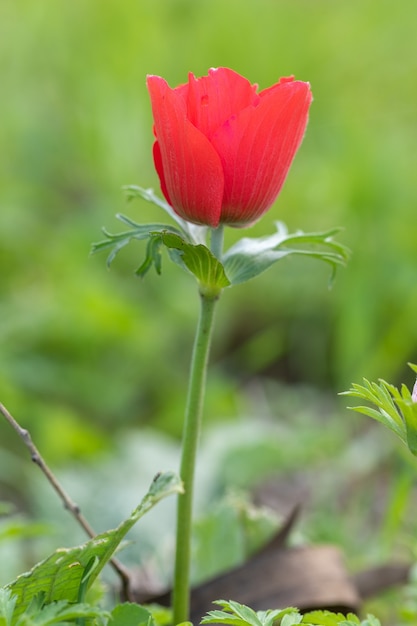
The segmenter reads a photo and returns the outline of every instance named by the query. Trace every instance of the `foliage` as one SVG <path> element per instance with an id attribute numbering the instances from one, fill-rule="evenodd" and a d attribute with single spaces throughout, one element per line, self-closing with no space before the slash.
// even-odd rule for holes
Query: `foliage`
<path id="1" fill-rule="evenodd" d="M 21 575 L 14 581 L 5 586 L 13 594 L 14 602 L 13 609 L 15 618 L 26 612 L 35 598 L 42 596 L 42 600 L 49 605 L 62 600 L 73 603 L 84 599 L 87 590 L 93 583 L 103 568 L 113 555 L 115 551 L 127 533 L 140 518 L 162 499 L 174 493 L 181 493 L 182 486 L 178 478 L 173 473 L 165 473 L 155 477 L 148 492 L 129 518 L 122 522 L 117 528 L 98 535 L 81 546 L 68 549 L 59 549 L 43 561 L 37 564 L 31 571 Z"/>
<path id="2" fill-rule="evenodd" d="M 70 603 L 66 600 L 45 603 L 43 594 L 34 597 L 23 615 L 18 615 L 15 610 L 16 598 L 9 590 L 2 588 L 0 592 L 0 626 L 52 626 L 56 624 L 65 624 L 76 621 L 77 624 L 92 624 L 99 626 L 164 626 L 165 622 L 157 621 L 158 612 L 149 607 L 129 603 L 117 604 L 111 612 L 105 611 L 87 604 L 77 603 Z M 219 600 L 213 603 L 222 606 L 222 610 L 212 610 L 201 620 L 201 624 L 224 624 L 232 626 L 294 626 L 299 623 L 308 626 L 381 626 L 380 621 L 370 615 L 362 622 L 358 617 L 352 614 L 345 616 L 327 611 L 316 611 L 302 615 L 296 608 L 276 609 L 256 612 L 245 605 L 232 601 Z"/>
<path id="3" fill-rule="evenodd" d="M 312 390 L 285 388 L 271 381 L 262 391 L 263 404 L 259 405 L 260 389 L 248 391 L 245 397 L 245 412 L 256 417 L 235 424 L 220 424 L 203 438 L 199 511 L 204 491 L 206 517 L 199 520 L 195 535 L 198 545 L 205 545 L 206 553 L 198 552 L 200 576 L 212 566 L 215 556 L 209 550 L 224 553 L 225 543 L 230 557 L 233 547 L 239 560 L 245 557 L 241 546 L 247 546 L 261 533 L 265 540 L 277 525 L 277 521 L 253 511 L 242 496 L 228 496 L 225 502 L 213 505 L 223 491 L 231 486 L 255 485 L 266 476 L 274 476 L 274 482 L 284 496 L 288 489 L 298 489 L 300 477 L 308 490 L 308 504 L 300 521 L 301 531 L 297 531 L 297 540 L 336 541 L 346 546 L 350 562 L 355 568 L 363 566 L 367 561 L 384 558 L 384 540 L 399 555 L 404 549 L 403 541 L 408 519 L 414 520 L 415 509 L 394 512 L 396 484 L 405 478 L 400 459 L 380 435 L 379 431 L 352 437 L 351 421 L 338 419 L 335 405 L 329 403 L 328 398 Z M 124 441 L 115 441 L 112 453 L 91 471 L 86 473 L 85 467 L 69 467 L 62 476 L 63 484 L 73 485 L 77 499 L 84 493 L 80 503 L 82 509 L 94 524 L 109 527 L 120 512 L 120 503 L 128 504 L 142 487 L 143 475 L 152 458 L 170 464 L 174 462 L 175 454 L 161 435 L 140 432 L 127 434 Z M 123 554 L 123 560 L 132 565 L 146 561 L 147 552 L 153 560 L 158 549 L 167 544 L 167 533 L 155 524 L 166 519 L 169 531 L 172 519 L 160 506 L 155 512 L 142 518 L 137 538 Z M 37 482 L 35 490 L 38 498 L 43 498 L 48 507 L 37 511 L 51 523 L 55 520 L 62 528 L 62 538 L 51 536 L 49 542 L 56 545 L 58 540 L 73 541 L 77 536 L 74 521 L 61 515 L 60 508 L 50 495 L 50 487 Z M 392 477 L 383 479 L 388 500 L 381 494 L 377 475 L 389 460 L 395 464 L 397 471 Z M 157 544 L 150 548 L 149 533 L 157 537 Z M 165 563 L 170 553 L 160 552 L 158 558 Z M 385 519 L 376 518 L 377 509 L 382 506 Z M 393 526 L 393 516 L 398 516 L 400 526 Z M 140 546 L 146 550 L 138 556 L 136 548 Z M 135 480 L 126 481 L 126 476 L 134 476 Z M 271 423 L 274 415 L 280 418 Z M 109 508 L 109 492 L 112 503 Z M 351 484 L 358 486 L 352 491 Z"/>
<path id="4" fill-rule="evenodd" d="M 340 231 L 337 229 L 322 233 L 306 233 L 300 232 L 290 235 L 285 225 L 281 223 L 276 223 L 277 232 L 273 235 L 260 238 L 244 238 L 240 240 L 226 252 L 224 259 L 225 270 L 232 284 L 240 284 L 258 275 L 267 269 L 275 262 L 291 254 L 307 256 L 321 260 L 331 265 L 333 278 L 338 265 L 344 265 L 347 261 L 349 254 L 348 249 L 341 244 L 334 241 L 333 236 Z"/>
<path id="5" fill-rule="evenodd" d="M 219 600 L 214 603 L 222 606 L 222 610 L 214 610 L 209 612 L 202 620 L 201 624 L 224 624 L 232 626 L 272 626 L 275 624 L 281 626 L 293 626 L 297 624 L 304 624 L 308 626 L 381 626 L 379 620 L 372 616 L 368 616 L 365 620 L 361 621 L 356 615 L 352 614 L 345 616 L 339 613 L 335 613 L 328 611 L 315 611 L 302 615 L 297 609 L 293 608 L 280 609 L 261 611 L 256 612 L 250 608 L 234 601 L 229 601 Z"/>
<path id="6" fill-rule="evenodd" d="M 229 624 L 232 626 L 272 626 L 279 619 L 281 624 L 285 615 L 298 614 L 298 620 L 288 622 L 288 625 L 299 623 L 299 613 L 296 609 L 292 608 L 262 611 L 256 612 L 250 608 L 234 601 L 229 601 L 219 600 L 214 602 L 222 607 L 222 610 L 218 610 L 210 611 L 202 620 L 201 624 L 214 623 L 220 623 Z"/>
<path id="7" fill-rule="evenodd" d="M 411 393 L 407 386 L 403 384 L 400 391 L 393 385 L 381 379 L 376 383 L 364 379 L 364 386 L 354 383 L 349 391 L 343 393 L 340 395 L 347 395 L 365 400 L 375 405 L 376 409 L 366 406 L 348 407 L 351 409 L 369 416 L 381 423 L 397 435 L 405 445 L 407 445 L 412 454 L 417 455 L 417 403 L 412 400 Z M 412 370 L 417 373 L 417 365 L 409 364 Z"/>
<path id="8" fill-rule="evenodd" d="M 155 224 L 141 225 L 124 216 L 118 216 L 121 221 L 130 226 L 130 230 L 116 235 L 103 231 L 108 239 L 93 245 L 93 253 L 110 249 L 107 264 L 111 263 L 120 250 L 133 240 L 147 239 L 147 244 L 145 260 L 136 271 L 137 275 L 144 276 L 153 265 L 159 275 L 161 271 L 161 256 L 160 249 L 163 244 L 168 250 L 171 258 L 177 265 L 187 270 L 197 278 L 202 293 L 217 295 L 224 287 L 243 283 L 261 274 L 276 262 L 292 254 L 312 257 L 330 264 L 333 278 L 338 265 L 345 265 L 349 256 L 347 247 L 334 241 L 333 237 L 340 229 L 322 233 L 307 233 L 299 232 L 289 236 L 286 226 L 280 222 L 276 224 L 277 233 L 269 236 L 260 238 L 243 237 L 220 258 L 216 259 L 210 250 L 204 245 L 208 228 L 191 225 L 176 215 L 168 204 L 156 196 L 152 190 L 130 185 L 128 192 L 130 198 L 139 196 L 163 209 L 177 223 L 177 227 Z"/>
<path id="9" fill-rule="evenodd" d="M 201 440 L 195 532 L 194 580 L 199 581 L 224 569 L 239 564 L 255 547 L 260 536 L 264 542 L 280 523 L 280 516 L 287 514 L 288 498 L 298 498 L 305 504 L 293 538 L 298 541 L 335 542 L 345 548 L 350 568 L 359 569 L 393 554 L 405 556 L 416 511 L 413 496 L 413 470 L 395 447 L 395 440 L 386 437 L 382 430 L 368 432 L 367 423 L 348 420 L 333 398 L 309 388 L 283 386 L 274 381 L 266 381 L 243 389 L 240 415 L 236 422 L 223 421 L 207 429 Z M 173 467 L 177 464 L 178 442 L 155 431 L 132 431 L 114 437 L 112 450 L 102 454 L 89 469 L 83 464 L 70 464 L 57 470 L 61 482 L 70 488 L 77 503 L 95 529 L 111 528 L 127 517 L 138 493 L 145 492 L 153 474 L 161 467 Z M 129 549 L 123 552 L 123 562 L 134 568 L 138 562 L 147 564 L 163 584 L 169 584 L 170 571 L 166 567 L 172 556 L 172 530 L 174 522 L 174 500 L 167 499 L 141 521 L 140 527 L 133 529 Z M 28 461 L 32 487 L 30 506 L 36 519 L 47 520 L 54 532 L 30 543 L 30 558 L 41 559 L 58 545 L 74 545 L 80 542 L 80 532 L 74 521 L 51 494 L 50 487 Z M 266 481 L 277 491 L 279 510 L 274 514 L 268 510 L 254 511 L 248 503 L 247 490 L 255 490 Z M 17 564 L 27 552 L 25 544 L 14 541 L 8 552 L 4 544 L 0 558 L 9 559 L 12 546 L 15 557 L 7 576 L 3 568 L 1 579 L 3 584 L 28 567 Z M 108 571 L 105 576 L 106 582 L 114 582 Z M 392 467 L 392 474 L 386 475 L 386 467 Z"/>
<path id="10" fill-rule="evenodd" d="M 0 622 L 1 626 L 51 626 L 55 624 L 67 624 L 76 620 L 78 624 L 85 624 L 86 620 L 97 619 L 101 621 L 94 621 L 95 624 L 104 624 L 106 619 L 111 617 L 110 613 L 83 603 L 71 603 L 67 600 L 63 600 L 46 604 L 42 592 L 33 598 L 22 614 L 16 610 L 16 598 L 9 589 L 2 588 L 0 591 Z"/>
<path id="11" fill-rule="evenodd" d="M 0 593 L 0 626 L 52 626 L 56 624 L 64 624 L 75 623 L 81 626 L 88 624 L 96 626 L 154 626 L 154 621 L 151 612 L 140 605 L 129 603 L 118 604 L 109 612 L 85 603 L 71 603 L 67 599 L 45 603 L 45 595 L 41 593 L 34 597 L 22 615 L 16 611 L 16 598 L 9 589 L 1 588 Z"/>

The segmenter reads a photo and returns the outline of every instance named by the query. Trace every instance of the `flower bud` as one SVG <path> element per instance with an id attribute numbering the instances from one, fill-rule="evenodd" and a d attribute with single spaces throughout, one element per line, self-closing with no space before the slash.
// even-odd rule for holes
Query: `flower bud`
<path id="1" fill-rule="evenodd" d="M 153 150 L 155 167 L 160 179 L 161 189 L 167 201 L 181 217 L 191 222 L 216 227 L 223 223 L 234 226 L 248 226 L 255 222 L 271 207 L 282 187 L 293 159 L 304 136 L 312 96 L 309 83 L 296 80 L 292 77 L 280 79 L 278 83 L 258 93 L 256 85 L 251 85 L 247 79 L 228 68 L 210 69 L 208 76 L 197 78 L 191 73 L 187 83 L 172 89 L 160 76 L 148 76 L 147 81 L 152 107 L 156 140 Z"/>

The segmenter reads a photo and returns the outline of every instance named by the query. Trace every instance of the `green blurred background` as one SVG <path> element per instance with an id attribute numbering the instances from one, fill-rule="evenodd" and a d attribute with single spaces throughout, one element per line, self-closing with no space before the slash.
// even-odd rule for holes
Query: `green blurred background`
<path id="1" fill-rule="evenodd" d="M 0 213 L 1 311 L 1 390 L 4 403 L 45 418 L 58 412 L 61 419 L 86 418 L 113 429 L 116 423 L 160 422 L 177 432 L 177 426 L 168 415 L 186 370 L 196 308 L 195 286 L 166 263 L 164 277 L 135 280 L 132 273 L 141 258 L 141 247 L 123 254 L 107 273 L 104 257 L 89 258 L 90 243 L 101 238 L 100 228 L 119 229 L 113 214 L 126 211 L 135 221 L 162 217 L 142 202 L 126 206 L 120 186 L 131 183 L 159 188 L 151 161 L 152 123 L 144 75 L 159 73 L 173 86 L 185 80 L 189 71 L 202 75 L 212 66 L 228 65 L 265 89 L 284 74 L 311 81 L 315 99 L 307 135 L 278 202 L 251 233 L 268 234 L 276 218 L 285 221 L 290 229 L 314 230 L 340 226 L 346 230 L 338 237 L 354 251 L 348 269 L 340 272 L 333 290 L 327 290 L 327 269 L 308 261 L 285 261 L 258 280 L 225 295 L 220 312 L 214 358 L 222 373 L 239 383 L 264 372 L 290 382 L 306 382 L 336 391 L 365 376 L 401 379 L 407 360 L 417 360 L 417 292 L 414 288 L 417 260 L 415 173 L 417 52 L 414 31 L 417 8 L 413 2 L 392 3 L 362 0 L 343 2 L 317 0 L 185 1 L 61 2 L 5 1 L 1 4 L 1 209 Z M 230 232 L 229 241 L 242 233 Z"/>
<path id="2" fill-rule="evenodd" d="M 138 200 L 127 206 L 121 188 L 125 183 L 159 188 L 151 157 L 152 121 L 145 81 L 147 72 L 162 75 L 173 86 L 185 81 L 189 70 L 200 76 L 213 66 L 230 66 L 264 89 L 286 74 L 311 82 L 314 98 L 307 134 L 276 205 L 247 235 L 271 234 L 274 219 L 286 222 L 290 231 L 345 228 L 338 238 L 354 252 L 347 269 L 339 271 L 333 289 L 328 289 L 329 269 L 311 260 L 284 260 L 255 281 L 225 293 L 219 308 L 206 413 L 208 422 L 234 420 L 247 410 L 246 400 L 256 381 L 270 379 L 298 388 L 311 387 L 333 395 L 365 377 L 413 384 L 407 361 L 417 362 L 417 257 L 416 204 L 417 82 L 416 5 L 415 1 L 362 0 L 101 0 L 2 0 L 0 7 L 0 192 L 0 314 L 0 400 L 25 424 L 54 464 L 111 450 L 117 434 L 138 426 L 155 428 L 178 438 L 180 433 L 187 371 L 198 303 L 194 282 L 166 260 L 161 278 L 150 274 L 142 281 L 132 275 L 144 254 L 140 244 L 122 252 L 108 272 L 103 255 L 89 257 L 90 244 L 101 239 L 102 225 L 112 232 L 122 228 L 113 215 L 122 211 L 138 222 L 163 218 L 156 209 Z M 22 445 L 3 423 L 0 438 L 3 493 L 15 490 L 20 471 L 12 456 Z M 228 245 L 243 233 L 231 230 L 227 234 Z"/>

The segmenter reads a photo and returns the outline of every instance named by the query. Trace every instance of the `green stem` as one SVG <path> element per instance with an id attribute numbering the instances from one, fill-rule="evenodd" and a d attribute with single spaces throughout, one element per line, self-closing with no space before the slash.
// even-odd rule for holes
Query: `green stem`
<path id="1" fill-rule="evenodd" d="M 210 245 L 211 251 L 217 259 L 221 261 L 222 253 L 223 249 L 224 231 L 224 225 L 220 225 L 216 228 L 211 228 L 211 238 Z"/>
<path id="2" fill-rule="evenodd" d="M 218 298 L 201 295 L 201 303 L 199 320 L 196 332 L 192 357 L 183 434 L 180 474 L 186 492 L 178 497 L 177 520 L 176 553 L 173 598 L 173 624 L 189 620 L 190 572 L 191 536 L 193 493 L 196 455 L 200 430 L 209 352 L 211 341 L 215 307 Z"/>

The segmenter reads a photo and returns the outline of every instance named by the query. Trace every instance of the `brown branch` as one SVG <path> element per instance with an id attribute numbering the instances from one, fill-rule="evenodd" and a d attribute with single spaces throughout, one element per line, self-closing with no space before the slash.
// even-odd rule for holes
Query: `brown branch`
<path id="1" fill-rule="evenodd" d="M 80 507 L 70 498 L 47 465 L 33 442 L 29 431 L 21 427 L 1 402 L 0 404 L 0 412 L 3 416 L 16 432 L 23 441 L 30 452 L 32 461 L 39 467 L 63 503 L 65 508 L 69 511 L 90 538 L 94 538 L 96 533 L 81 512 Z M 109 562 L 121 579 L 123 597 L 129 600 L 131 599 L 131 581 L 128 569 L 118 560 L 113 558 Z"/>

